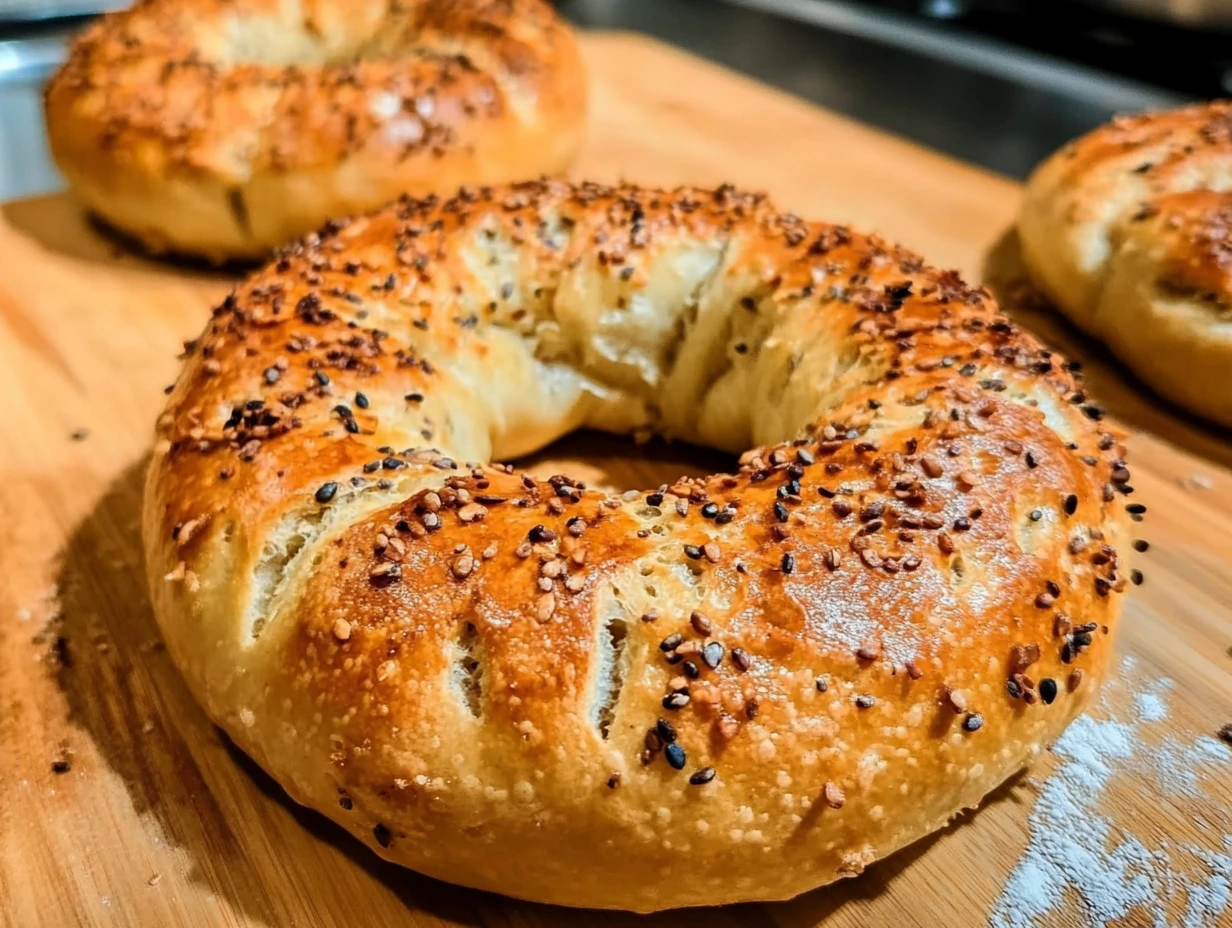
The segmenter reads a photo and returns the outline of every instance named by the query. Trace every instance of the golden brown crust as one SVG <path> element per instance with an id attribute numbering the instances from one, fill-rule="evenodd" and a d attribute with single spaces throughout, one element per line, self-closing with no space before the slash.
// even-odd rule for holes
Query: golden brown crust
<path id="1" fill-rule="evenodd" d="M 1081 712 L 1106 673 L 1124 576 L 1127 478 L 1122 449 L 1063 363 L 999 315 L 989 296 L 875 238 L 777 213 L 765 200 L 728 189 L 662 191 L 537 183 L 397 204 L 300 244 L 240 287 L 193 346 L 163 418 L 147 487 L 144 527 L 153 596 L 170 652 L 213 717 L 299 800 L 324 812 L 388 858 L 443 879 L 553 903 L 643 910 L 789 896 L 859 870 L 974 805 Z M 542 482 L 476 461 L 525 451 L 577 426 L 651 430 L 745 452 L 736 473 L 611 498 L 562 478 Z"/>
<path id="2" fill-rule="evenodd" d="M 213 259 L 260 256 L 316 227 L 326 218 L 371 209 L 400 193 L 455 189 L 461 183 L 494 183 L 563 170 L 581 145 L 586 80 L 573 34 L 543 0 L 420 0 L 391 4 L 384 0 L 306 0 L 290 5 L 269 0 L 144 0 L 129 10 L 103 17 L 81 36 L 45 94 L 51 148 L 66 176 L 91 208 L 152 248 L 202 254 Z"/>
<path id="3" fill-rule="evenodd" d="M 1232 424 L 1232 395 L 1224 388 L 1225 372 L 1232 361 L 1232 334 L 1227 323 L 1232 297 L 1228 250 L 1232 176 L 1232 102 L 1219 102 L 1118 119 L 1063 148 L 1040 166 L 1029 180 L 1019 224 L 1026 264 L 1038 286 L 1078 325 L 1101 338 L 1147 382 L 1173 400 L 1224 425 Z"/>

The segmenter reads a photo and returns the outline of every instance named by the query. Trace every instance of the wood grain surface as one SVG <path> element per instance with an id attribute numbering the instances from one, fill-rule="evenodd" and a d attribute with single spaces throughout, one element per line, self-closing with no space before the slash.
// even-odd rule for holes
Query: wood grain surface
<path id="1" fill-rule="evenodd" d="M 784 904 L 684 912 L 644 919 L 531 905 L 447 886 L 384 864 L 319 816 L 297 807 L 205 720 L 162 651 L 145 592 L 138 537 L 141 474 L 163 388 L 175 375 L 179 343 L 196 334 L 232 279 L 228 274 L 136 258 L 88 224 L 70 197 L 58 196 L 0 205 L 0 783 L 0 924 L 16 926 L 121 925 L 689 925 L 794 928 L 812 925 L 983 925 L 1030 840 L 1030 813 L 1054 759 L 1047 758 L 991 796 L 985 808 L 849 881 Z M 1137 660 L 1135 674 L 1110 688 L 1109 712 L 1131 700 L 1136 680 L 1170 679 L 1168 724 L 1179 737 L 1213 734 L 1232 719 L 1232 490 L 1230 436 L 1188 418 L 1139 386 L 1104 353 L 1023 296 L 1011 227 L 1019 193 L 1015 184 L 829 114 L 646 39 L 620 34 L 591 34 L 584 41 L 594 80 L 590 141 L 576 176 L 658 183 L 730 181 L 765 190 L 796 213 L 878 229 L 940 263 L 993 281 L 1028 325 L 1088 363 L 1092 390 L 1129 428 L 1137 497 L 1151 509 L 1142 527 L 1153 548 L 1139 560 L 1147 581 L 1129 597 L 1119 647 Z M 567 470 L 597 484 L 643 487 L 730 463 L 704 451 L 581 434 L 556 444 L 530 462 L 540 473 Z M 1145 829 L 1155 842 L 1210 844 L 1231 829 L 1232 764 L 1201 811 L 1164 801 L 1148 778 L 1123 782 L 1107 797 L 1115 827 Z M 1047 924 L 1079 924 L 1089 914 L 1078 897 L 1066 899 Z M 1120 924 L 1148 924 L 1132 912 Z"/>

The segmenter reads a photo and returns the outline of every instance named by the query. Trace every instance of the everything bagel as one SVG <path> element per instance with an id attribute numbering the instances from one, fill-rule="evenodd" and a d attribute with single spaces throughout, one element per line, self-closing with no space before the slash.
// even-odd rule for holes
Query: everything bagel
<path id="1" fill-rule="evenodd" d="M 389 859 L 444 880 L 546 902 L 640 910 L 785 898 L 847 875 L 942 826 L 1022 766 L 1090 701 L 1107 669 L 1126 569 L 1128 473 L 1119 441 L 1078 388 L 1072 366 L 1001 317 L 989 295 L 877 238 L 779 213 L 763 198 L 729 189 L 672 191 L 541 182 L 401 202 L 309 237 L 237 288 L 192 346 L 159 426 L 142 516 L 153 602 L 170 653 L 208 713 L 298 801 L 322 812 Z M 608 496 L 562 476 L 543 482 L 486 461 L 523 454 L 581 426 L 624 432 L 642 429 L 743 454 L 733 473 Z"/>
<path id="2" fill-rule="evenodd" d="M 583 138 L 585 79 L 575 38 L 544 0 L 142 0 L 131 9 L 103 17 L 79 38 L 45 94 L 50 147 L 65 177 L 90 209 L 152 250 L 195 254 L 214 260 L 258 257 L 318 227 L 326 218 L 374 208 L 405 192 L 452 190 L 462 183 L 495 183 L 560 171 L 572 160 Z"/>
<path id="3" fill-rule="evenodd" d="M 1079 327 L 1101 339 L 1144 381 L 1177 403 L 1224 426 L 1232 426 L 1232 393 L 1226 383 L 1232 360 L 1232 210 L 1232 101 L 1217 102 L 1117 119 L 1062 148 L 1039 167 L 1028 181 L 1019 222 L 1025 264 L 1037 286 Z"/>

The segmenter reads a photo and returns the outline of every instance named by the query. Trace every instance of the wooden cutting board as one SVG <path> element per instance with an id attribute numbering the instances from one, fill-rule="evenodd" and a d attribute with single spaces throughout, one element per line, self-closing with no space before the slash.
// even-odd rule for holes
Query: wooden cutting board
<path id="1" fill-rule="evenodd" d="M 70 197 L 56 196 L 0 205 L 0 651 L 0 925 L 550 925 L 559 924 L 755 926 L 961 925 L 1030 923 L 1075 925 L 1101 907 L 1125 925 L 1149 924 L 1147 909 L 1197 913 L 1194 925 L 1232 923 L 1232 909 L 1217 913 L 1221 843 L 1232 830 L 1232 756 L 1211 736 L 1232 719 L 1232 480 L 1232 441 L 1171 409 L 1129 379 L 1111 360 L 1045 312 L 1018 310 L 1042 334 L 1089 362 L 1093 389 L 1137 434 L 1131 443 L 1137 497 L 1151 508 L 1142 531 L 1153 547 L 1139 559 L 1148 581 L 1130 596 L 1119 648 L 1131 659 L 1095 720 L 1092 738 L 1153 739 L 1158 776 L 1124 761 L 1088 799 L 1103 803 L 1081 814 L 1107 816 L 1109 849 L 1135 837 L 1159 857 L 1163 881 L 1146 906 L 1119 912 L 1083 882 L 1082 867 L 1053 903 L 1030 898 L 1036 854 L 1057 887 L 1055 824 L 1036 801 L 1047 786 L 1075 780 L 1086 734 L 995 793 L 982 812 L 872 868 L 862 877 L 785 904 L 684 912 L 647 919 L 529 905 L 449 886 L 385 865 L 328 822 L 288 802 L 277 786 L 227 743 L 196 708 L 161 648 L 145 593 L 137 533 L 141 474 L 154 420 L 181 341 L 195 335 L 231 280 L 225 275 L 134 258 L 92 229 Z M 1014 291 L 1016 184 L 841 119 L 647 39 L 594 33 L 584 40 L 593 75 L 593 121 L 578 176 L 663 183 L 731 181 L 766 190 L 799 214 L 875 228 L 972 277 L 990 276 Z M 570 470 L 596 484 L 643 487 L 727 463 L 703 452 L 576 435 L 533 460 L 540 471 Z M 1172 773 L 1194 789 L 1168 792 Z M 1001 887 L 1016 872 L 1020 898 Z M 1143 725 L 1109 728 L 1136 713 Z M 1210 877 L 1210 893 L 1185 887 Z"/>

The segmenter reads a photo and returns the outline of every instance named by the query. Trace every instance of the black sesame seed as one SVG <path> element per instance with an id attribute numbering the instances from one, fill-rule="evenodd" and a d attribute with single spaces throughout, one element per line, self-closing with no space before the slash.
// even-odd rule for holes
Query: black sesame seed
<path id="1" fill-rule="evenodd" d="M 664 744 L 673 744 L 677 739 L 677 732 L 673 725 L 665 719 L 661 718 L 657 720 L 655 730 L 658 736 Z"/>
<path id="2" fill-rule="evenodd" d="M 962 728 L 968 732 L 975 732 L 982 728 L 983 724 L 983 719 L 981 715 L 977 713 L 970 713 L 964 719 L 962 723 Z"/>
<path id="3" fill-rule="evenodd" d="M 1146 540 L 1138 539 L 1133 541 L 1132 545 L 1135 551 L 1144 552 L 1148 550 L 1150 546 Z"/>
<path id="4" fill-rule="evenodd" d="M 329 385 L 330 379 L 328 375 L 321 371 L 315 371 L 314 377 L 319 386 L 325 386 Z"/>
<path id="5" fill-rule="evenodd" d="M 680 770 L 684 768 L 687 760 L 685 752 L 678 744 L 668 744 L 664 750 L 664 755 L 669 765 L 676 770 Z"/>
<path id="6" fill-rule="evenodd" d="M 697 679 L 700 675 L 700 669 L 697 664 L 691 661 L 684 661 L 680 667 L 686 676 L 691 679 Z"/>
<path id="7" fill-rule="evenodd" d="M 1031 521 L 1040 521 L 1043 515 L 1042 511 L 1038 509 L 1034 509 L 1029 513 L 1029 517 Z"/>
<path id="8" fill-rule="evenodd" d="M 1127 513 L 1140 515 L 1145 513 L 1147 511 L 1147 507 L 1143 504 L 1139 503 L 1130 503 L 1132 504 L 1127 504 L 1125 508 Z"/>
<path id="9" fill-rule="evenodd" d="M 780 522 L 785 522 L 788 520 L 789 514 L 785 505 L 780 501 L 776 501 L 774 504 L 774 512 L 776 519 Z"/>
<path id="10" fill-rule="evenodd" d="M 71 765 L 69 761 L 65 760 L 56 760 L 51 765 L 52 772 L 56 774 L 63 774 L 69 772 L 71 769 Z"/>
<path id="11" fill-rule="evenodd" d="M 320 486 L 315 494 L 315 498 L 318 503 L 324 504 L 330 502 L 336 495 L 338 488 L 338 483 L 334 481 L 330 481 Z"/>
<path id="12" fill-rule="evenodd" d="M 820 676 L 815 679 L 815 685 L 818 692 L 825 693 L 828 688 L 828 682 L 827 678 L 823 676 Z"/>
<path id="13" fill-rule="evenodd" d="M 662 505 L 664 499 L 663 494 L 655 493 L 656 494 L 651 494 L 646 497 L 646 504 L 652 507 L 658 507 Z"/>
<path id="14" fill-rule="evenodd" d="M 387 848 L 391 845 L 392 835 L 388 828 L 384 825 L 378 823 L 373 830 L 374 837 L 378 844 L 383 848 Z"/>
<path id="15" fill-rule="evenodd" d="M 529 531 L 528 536 L 529 540 L 533 543 L 545 543 L 550 542 L 556 539 L 556 533 L 541 524 L 535 526 Z"/>
<path id="16" fill-rule="evenodd" d="M 716 771 L 714 767 L 708 766 L 698 770 L 691 775 L 689 781 L 691 785 L 697 786 L 704 785 L 712 781 L 716 775 Z"/>
<path id="17" fill-rule="evenodd" d="M 408 402 L 415 403 L 415 404 L 422 403 L 424 399 L 424 394 L 417 392 L 413 392 L 405 395 L 404 399 Z"/>
<path id="18" fill-rule="evenodd" d="M 718 515 L 719 511 L 718 506 L 713 503 L 707 503 L 700 510 L 702 517 L 708 519 L 713 519 Z"/>
<path id="19" fill-rule="evenodd" d="M 1072 515 L 1076 512 L 1078 501 L 1077 495 L 1071 494 L 1065 498 L 1064 505 L 1064 510 L 1067 515 Z"/>
<path id="20" fill-rule="evenodd" d="M 861 709 L 865 709 L 873 707 L 876 703 L 875 697 L 869 694 L 863 694 L 857 696 L 855 699 L 856 706 Z"/>
<path id="21" fill-rule="evenodd" d="M 369 408 L 369 401 L 365 394 L 361 392 L 357 392 L 355 395 L 355 405 L 361 409 L 365 409 Z"/>
<path id="22" fill-rule="evenodd" d="M 1012 678 L 1006 680 L 1006 689 L 1011 698 L 1018 698 L 1022 696 L 1023 691 L 1021 686 L 1017 681 Z"/>
<path id="23" fill-rule="evenodd" d="M 1131 582 L 1135 585 L 1141 585 L 1144 580 L 1144 576 L 1140 569 L 1131 569 L 1130 574 Z"/>
<path id="24" fill-rule="evenodd" d="M 796 564 L 795 556 L 790 552 L 786 552 L 782 557 L 781 562 L 781 569 L 784 574 L 790 574 L 794 572 Z"/>
<path id="25" fill-rule="evenodd" d="M 732 660 L 736 667 L 741 671 L 747 671 L 751 665 L 751 658 L 747 651 L 741 648 L 733 648 L 731 654 Z"/>
<path id="26" fill-rule="evenodd" d="M 664 708 L 671 710 L 678 710 L 689 704 L 690 699 L 689 694 L 682 692 L 676 692 L 668 695 L 663 699 L 662 704 Z"/>
<path id="27" fill-rule="evenodd" d="M 702 653 L 702 658 L 704 663 L 712 670 L 717 668 L 721 662 L 724 655 L 724 648 L 722 644 L 718 642 L 713 641 L 704 646 Z"/>
<path id="28" fill-rule="evenodd" d="M 689 544 L 684 544 L 683 549 L 685 554 L 689 559 L 696 560 L 700 559 L 703 555 L 701 547 Z"/>
<path id="29" fill-rule="evenodd" d="M 674 650 L 683 642 L 683 636 L 677 632 L 664 638 L 659 644 L 660 650 L 666 652 Z"/>
<path id="30" fill-rule="evenodd" d="M 1058 691 L 1057 682 L 1051 678 L 1043 678 L 1039 684 L 1039 693 L 1041 698 L 1045 704 L 1051 704 L 1056 698 Z"/>

